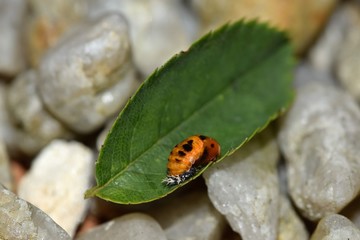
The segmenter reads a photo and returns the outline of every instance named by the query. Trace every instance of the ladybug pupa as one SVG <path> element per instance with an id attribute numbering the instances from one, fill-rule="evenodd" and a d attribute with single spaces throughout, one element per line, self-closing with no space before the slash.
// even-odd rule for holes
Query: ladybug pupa
<path id="1" fill-rule="evenodd" d="M 219 157 L 220 153 L 220 147 L 219 143 L 215 140 L 209 137 L 201 135 L 195 135 L 187 138 L 173 148 L 170 154 L 168 159 L 167 170 L 167 177 L 163 181 L 166 185 L 171 186 L 180 184 L 187 180 L 193 176 L 197 173 L 199 169 L 211 162 L 215 161 Z"/>

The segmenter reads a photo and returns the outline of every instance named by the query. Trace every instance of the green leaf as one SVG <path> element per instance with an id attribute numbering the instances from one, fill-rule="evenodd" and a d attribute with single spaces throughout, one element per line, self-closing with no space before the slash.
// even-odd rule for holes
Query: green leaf
<path id="1" fill-rule="evenodd" d="M 167 195 L 182 185 L 168 187 L 161 181 L 166 177 L 167 159 L 170 152 L 175 145 L 191 135 L 200 134 L 214 138 L 220 143 L 222 151 L 220 160 L 233 152 L 263 128 L 290 104 L 293 97 L 292 82 L 292 72 L 294 64 L 291 47 L 285 34 L 255 21 L 247 22 L 241 21 L 223 27 L 199 40 L 189 50 L 174 57 L 160 69 L 154 72 L 142 85 L 120 114 L 109 133 L 96 162 L 96 174 L 97 186 L 87 191 L 86 197 L 96 196 L 116 203 L 133 204 L 151 201 Z M 208 166 L 205 166 L 194 178 L 200 175 Z"/>

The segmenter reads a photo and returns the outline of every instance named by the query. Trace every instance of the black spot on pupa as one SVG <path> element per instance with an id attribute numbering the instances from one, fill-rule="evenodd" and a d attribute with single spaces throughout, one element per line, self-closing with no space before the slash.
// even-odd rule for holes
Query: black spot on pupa
<path id="1" fill-rule="evenodd" d="M 191 150 L 193 149 L 192 145 L 188 144 L 184 144 L 183 146 L 182 144 L 183 149 L 187 152 L 193 151 Z"/>
<path id="2" fill-rule="evenodd" d="M 193 142 L 193 140 L 188 140 L 187 143 L 188 144 L 192 146 Z"/>
<path id="3" fill-rule="evenodd" d="M 183 162 L 179 159 L 175 158 L 175 161 L 178 163 Z"/>
<path id="4" fill-rule="evenodd" d="M 186 153 L 180 150 L 179 152 L 178 150 L 178 155 L 183 157 L 184 155 L 185 157 Z"/>
<path id="5" fill-rule="evenodd" d="M 203 135 L 201 135 L 198 137 L 202 140 L 205 140 L 207 137 Z"/>
<path id="6" fill-rule="evenodd" d="M 215 146 L 212 142 L 211 147 L 212 148 L 216 147 Z"/>

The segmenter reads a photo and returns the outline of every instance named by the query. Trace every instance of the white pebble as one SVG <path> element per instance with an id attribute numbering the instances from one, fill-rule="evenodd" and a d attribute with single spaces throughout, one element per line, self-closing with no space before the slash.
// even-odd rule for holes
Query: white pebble
<path id="1" fill-rule="evenodd" d="M 19 196 L 33 204 L 45 212 L 61 226 L 72 236 L 74 235 L 77 225 L 82 221 L 87 209 L 88 200 L 84 200 L 84 193 L 90 186 L 90 178 L 92 177 L 93 163 L 94 159 L 91 150 L 79 143 L 75 142 L 67 142 L 59 140 L 55 140 L 46 147 L 41 152 L 34 161 L 29 172 L 24 176 L 19 184 L 18 192 Z"/>
<path id="2" fill-rule="evenodd" d="M 354 99 L 345 92 L 329 84 L 314 82 L 305 85 L 298 89 L 296 99 L 281 126 L 279 137 L 279 142 L 287 163 L 287 174 L 290 194 L 293 200 L 304 216 L 311 220 L 317 220 L 330 213 L 337 213 L 356 197 L 359 193 L 360 187 L 360 141 L 360 110 Z"/>
<path id="3" fill-rule="evenodd" d="M 210 199 L 217 210 L 225 216 L 233 230 L 239 233 L 244 240 L 251 239 L 262 239 L 275 240 L 277 236 L 279 213 L 279 203 L 280 199 L 279 186 L 276 165 L 279 158 L 279 152 L 277 148 L 276 142 L 268 132 L 264 132 L 252 140 L 235 153 L 209 169 L 204 174 Z"/>

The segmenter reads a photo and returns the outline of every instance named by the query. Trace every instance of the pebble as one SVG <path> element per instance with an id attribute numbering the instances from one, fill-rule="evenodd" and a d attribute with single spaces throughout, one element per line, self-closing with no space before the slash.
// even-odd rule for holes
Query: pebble
<path id="1" fill-rule="evenodd" d="M 5 146 L 0 137 L 0 185 L 2 185 L 8 189 L 12 190 L 13 189 L 13 185 L 10 168 L 8 154 Z"/>
<path id="2" fill-rule="evenodd" d="M 175 54 L 182 50 L 186 50 L 195 39 L 198 33 L 198 28 L 196 20 L 186 9 L 180 1 L 156 0 L 108 0 L 105 2 L 102 0 L 91 0 L 90 11 L 90 16 L 97 16 L 110 13 L 115 11 L 121 13 L 129 23 L 129 29 L 134 60 L 135 64 L 142 74 L 146 77 L 163 64 Z"/>
<path id="3" fill-rule="evenodd" d="M 16 143 L 14 131 L 12 122 L 10 118 L 8 109 L 7 102 L 8 85 L 3 84 L 0 78 L 0 137 L 1 141 L 5 144 L 10 154 L 18 150 L 15 149 Z"/>
<path id="4" fill-rule="evenodd" d="M 317 220 L 330 213 L 337 213 L 356 197 L 359 193 L 360 187 L 360 161 L 358 157 L 360 153 L 360 113 L 359 107 L 351 96 L 334 85 L 317 82 L 313 82 L 298 88 L 296 100 L 282 122 L 279 135 L 279 143 L 287 163 L 287 172 L 289 191 L 292 199 L 303 215 L 310 220 Z"/>
<path id="5" fill-rule="evenodd" d="M 1 34 L 0 43 L 0 75 L 14 76 L 20 72 L 25 68 L 26 64 L 23 43 L 23 36 L 26 11 L 27 4 L 27 0 L 0 0 L 0 30 Z"/>
<path id="6" fill-rule="evenodd" d="M 279 153 L 276 142 L 272 135 L 268 130 L 253 139 L 237 151 L 219 163 L 209 169 L 203 174 L 208 188 L 208 193 L 211 201 L 217 210 L 225 216 L 233 230 L 241 235 L 242 239 L 266 239 L 271 240 L 277 238 L 280 196 L 279 185 L 276 166 L 279 158 Z"/>
<path id="7" fill-rule="evenodd" d="M 277 240 L 305 240 L 309 239 L 308 233 L 306 228 L 304 224 L 293 208 L 290 201 L 286 196 L 282 195 L 280 199 L 280 209 L 279 224 L 278 235 Z"/>
<path id="8" fill-rule="evenodd" d="M 339 79 L 343 86 L 351 95 L 355 97 L 357 101 L 360 101 L 360 67 L 359 69 L 360 61 L 360 6 L 353 6 L 349 7 L 346 13 L 346 18 L 347 16 L 349 22 L 346 34 L 344 34 L 344 38 L 340 45 L 341 47 L 337 55 L 336 62 L 337 62 L 335 70 Z"/>
<path id="9" fill-rule="evenodd" d="M 54 140 L 48 146 L 43 149 L 33 162 L 31 168 L 21 180 L 19 184 L 18 191 L 19 196 L 40 208 L 45 212 L 61 226 L 72 236 L 73 236 L 78 225 L 83 219 L 88 207 L 88 201 L 84 199 L 84 191 L 90 187 L 94 162 L 93 155 L 90 149 L 79 143 L 75 142 L 67 142 L 60 140 Z"/>
<path id="10" fill-rule="evenodd" d="M 127 24 L 124 18 L 117 14 L 111 14 L 104 17 L 90 21 L 71 32 L 55 47 L 50 50 L 41 63 L 39 80 L 37 84 L 40 95 L 49 111 L 66 124 L 69 128 L 81 133 L 88 133 L 94 131 L 104 124 L 107 119 L 118 112 L 139 85 L 132 64 Z"/>
<path id="11" fill-rule="evenodd" d="M 353 240 L 360 239 L 360 229 L 355 226 L 350 220 L 343 216 L 338 214 L 329 214 L 320 220 L 317 226 L 315 231 L 309 240 L 344 240 L 342 239 Z"/>
<path id="12" fill-rule="evenodd" d="M 276 0 L 244 0 L 240 1 L 236 0 L 190 0 L 194 9 L 199 16 L 201 23 L 204 32 L 229 22 L 233 22 L 243 18 L 248 19 L 257 19 L 263 21 L 268 21 L 273 25 L 286 30 L 291 38 L 294 46 L 297 52 L 302 52 L 308 47 L 325 24 L 332 11 L 338 2 L 338 0 L 309 0 L 305 1 L 301 0 L 290 1 Z"/>
<path id="13" fill-rule="evenodd" d="M 27 56 L 31 66 L 37 68 L 44 54 L 50 49 L 56 45 L 61 37 L 75 25 L 82 21 L 86 15 L 88 7 L 88 0 L 52 0 L 50 5 L 47 0 L 28 0 L 29 8 L 31 13 L 27 20 L 26 29 Z"/>
<path id="14" fill-rule="evenodd" d="M 18 197 L 13 193 L 5 188 L 0 183 L 0 238 L 5 239 L 28 240 L 28 239 L 41 240 L 47 239 L 70 240 L 70 236 L 47 215 L 42 211 L 31 204 Z"/>
<path id="15" fill-rule="evenodd" d="M 165 240 L 167 239 L 164 232 L 161 228 L 159 224 L 153 218 L 148 215 L 141 213 L 130 213 L 132 214 L 127 214 L 103 224 L 79 236 L 76 240 L 96 240 L 100 239 L 105 240 L 121 239 L 142 240 Z"/>
<path id="16" fill-rule="evenodd" d="M 179 196 L 158 208 L 154 209 L 149 213 L 158 221 L 164 230 L 168 240 L 194 239 L 221 240 L 226 224 L 224 217 L 213 207 L 206 193 L 202 192 L 197 192 L 189 194 L 183 196 Z"/>
<path id="17" fill-rule="evenodd" d="M 58 138 L 69 138 L 73 135 L 63 126 L 63 124 L 56 119 L 48 112 L 38 94 L 37 90 L 36 81 L 39 76 L 35 70 L 29 70 L 19 75 L 12 83 L 8 89 L 7 96 L 8 111 L 12 118 L 12 128 L 14 128 L 13 134 L 15 139 L 13 147 L 30 156 L 35 154 L 39 151 L 52 140 Z"/>
<path id="18" fill-rule="evenodd" d="M 319 70 L 317 69 L 307 61 L 304 61 L 299 64 L 296 68 L 295 73 L 295 77 L 294 84 L 296 89 L 297 89 L 309 83 L 316 82 L 338 86 L 339 85 L 335 78 L 328 72 Z"/>
<path id="19" fill-rule="evenodd" d="M 350 23 L 350 17 L 352 14 L 351 6 L 348 4 L 341 4 L 335 11 L 332 15 L 327 24 L 323 32 L 309 51 L 309 60 L 311 64 L 315 69 L 328 73 L 333 73 L 336 65 L 336 60 L 341 48 L 344 46 L 344 39 L 348 30 Z"/>

